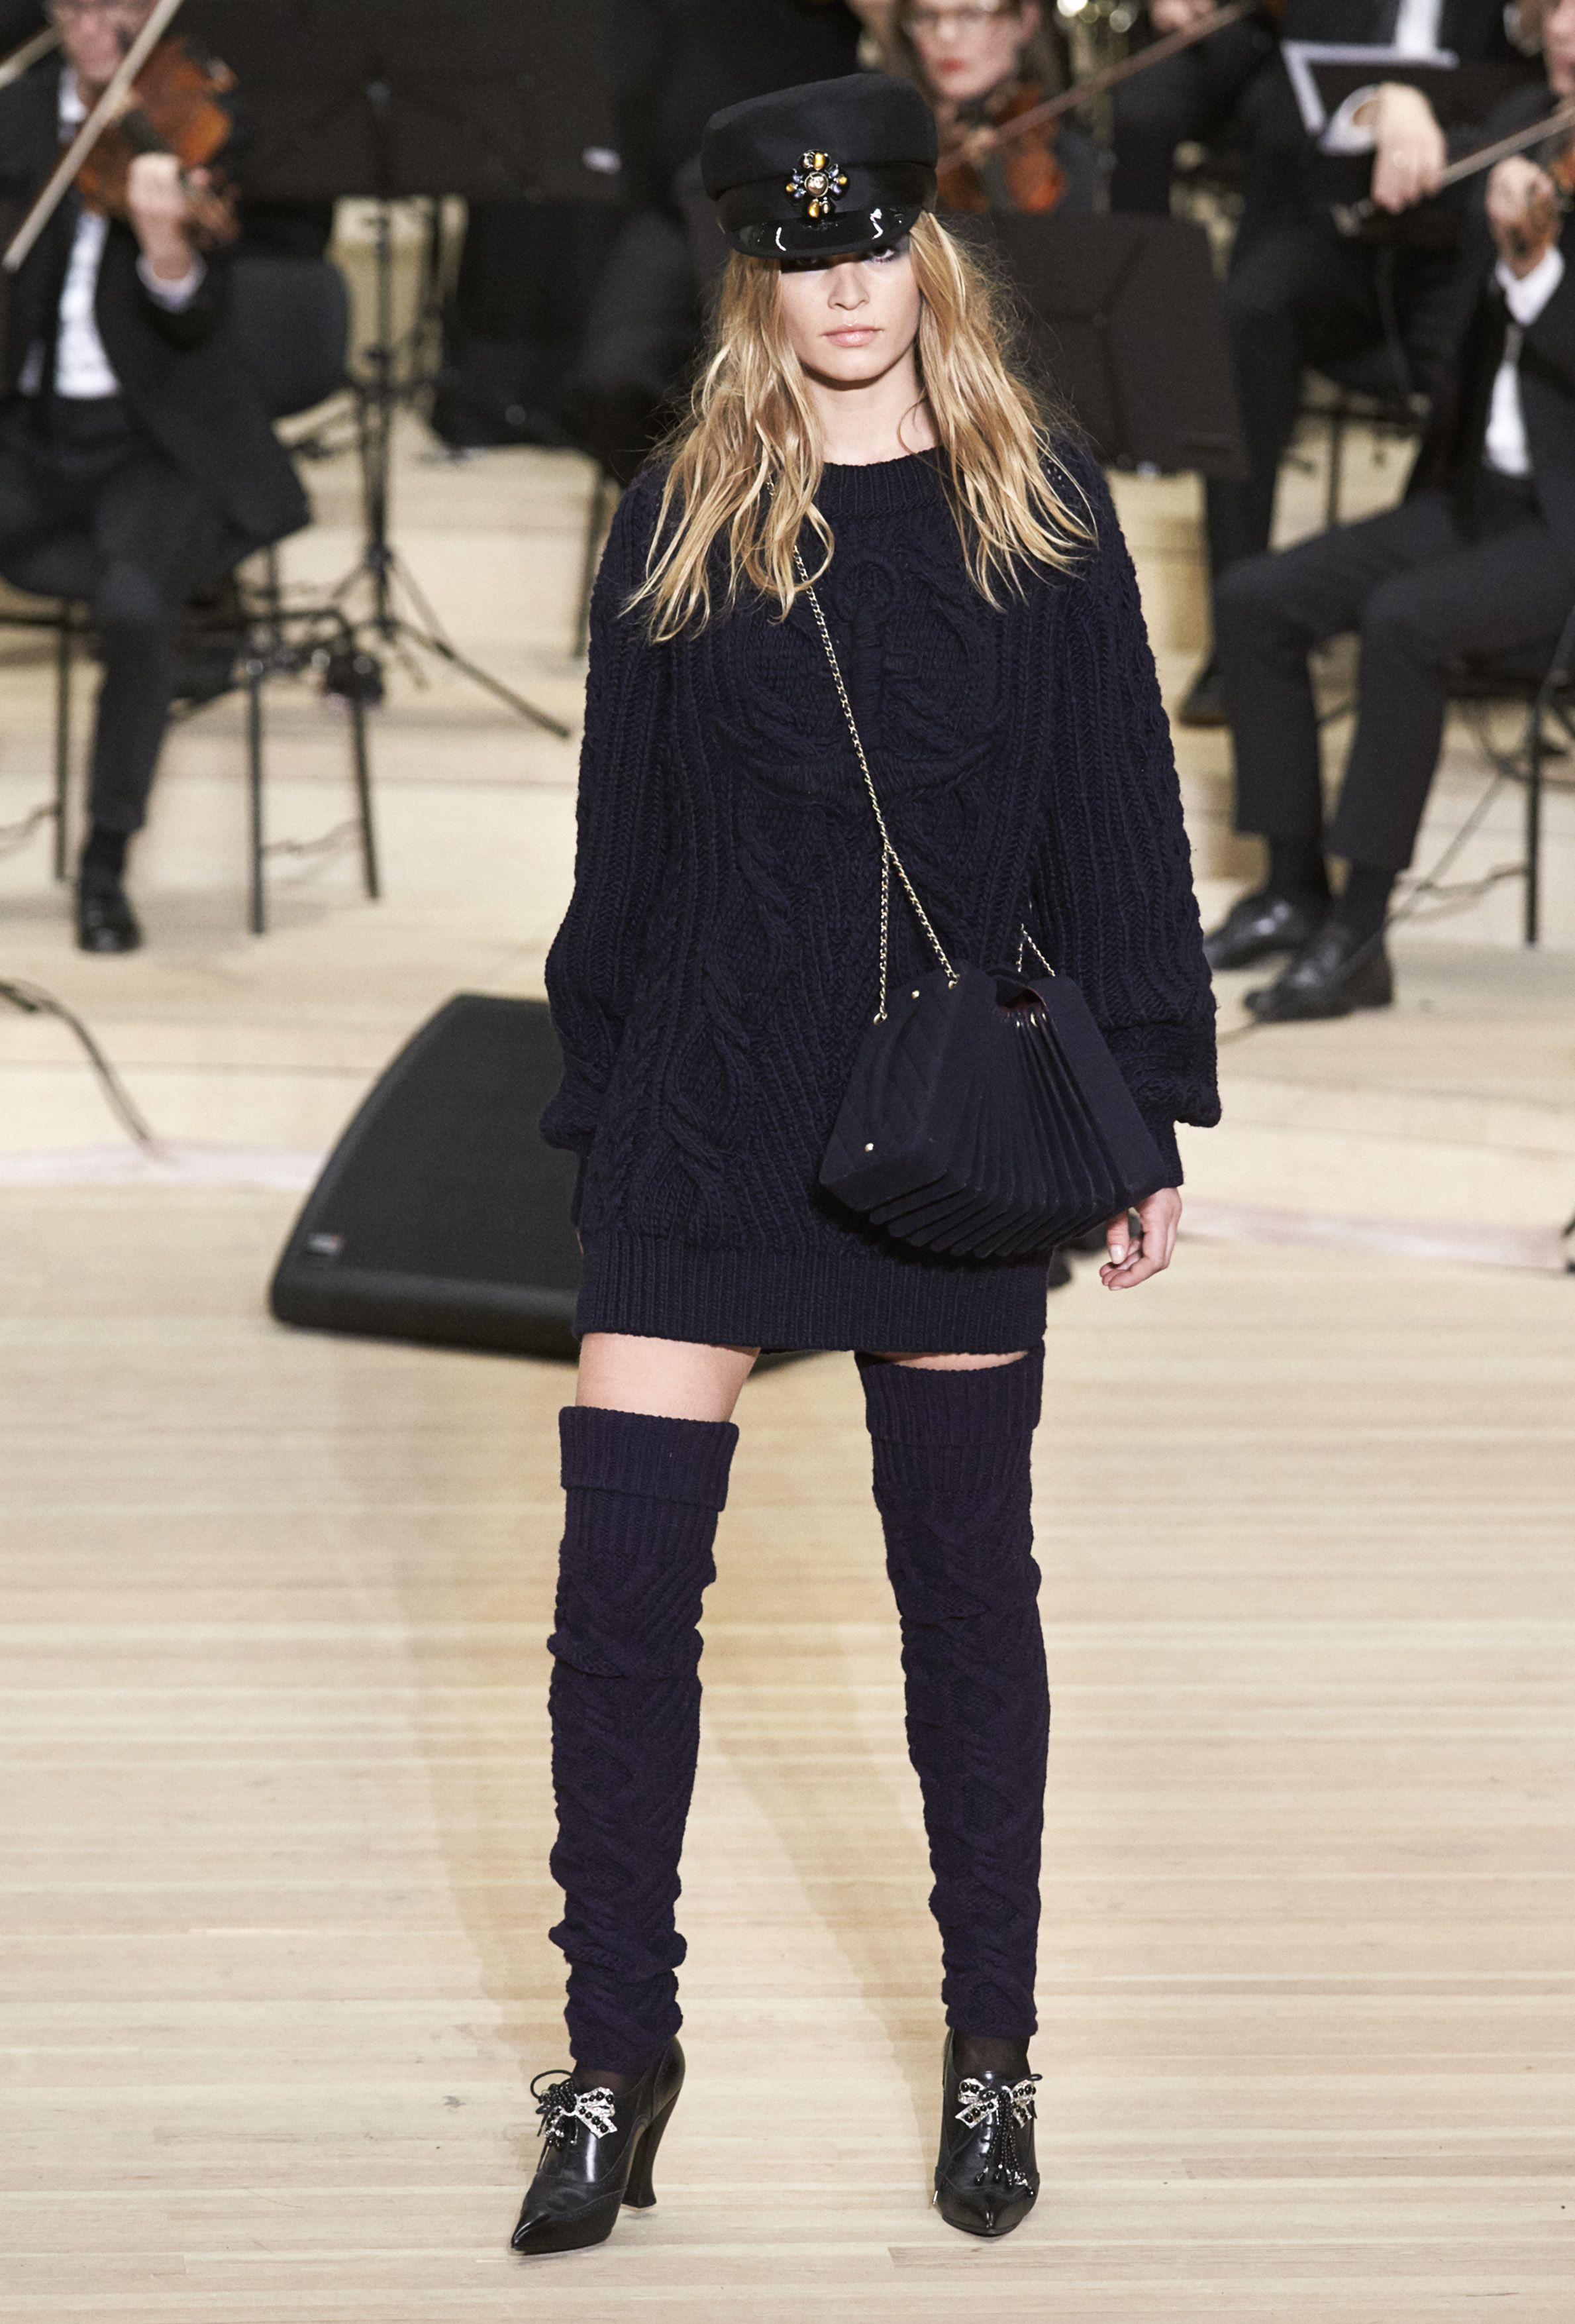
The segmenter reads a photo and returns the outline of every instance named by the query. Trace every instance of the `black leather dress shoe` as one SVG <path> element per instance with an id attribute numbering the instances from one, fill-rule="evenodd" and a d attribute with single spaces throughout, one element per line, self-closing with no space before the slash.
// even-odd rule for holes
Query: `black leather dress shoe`
<path id="1" fill-rule="evenodd" d="M 1017 2227 L 1035 2204 L 1039 2188 L 1034 2138 L 1036 2075 L 1027 2074 L 1015 2080 L 991 2071 L 962 2076 L 956 2067 L 954 2037 L 948 2035 L 944 2057 L 942 2123 L 935 2201 L 946 2223 L 962 2231 L 984 2237 L 1000 2237 Z"/>
<path id="2" fill-rule="evenodd" d="M 1253 965 L 1272 954 L 1297 951 L 1317 932 L 1327 912 L 1327 903 L 1303 901 L 1264 889 L 1239 899 L 1220 925 L 1204 937 L 1204 954 L 1211 970 L 1229 971 Z"/>
<path id="3" fill-rule="evenodd" d="M 1192 728 L 1220 728 L 1229 723 L 1222 677 L 1215 660 L 1211 656 L 1194 679 L 1177 713 L 1179 723 Z"/>
<path id="4" fill-rule="evenodd" d="M 1344 1017 L 1357 1010 L 1389 1006 L 1394 999 L 1393 972 L 1381 936 L 1360 937 L 1331 915 L 1270 985 L 1247 993 L 1246 1006 L 1261 1023 L 1306 1021 Z"/>
<path id="5" fill-rule="evenodd" d="M 579 2089 L 565 2076 L 535 2096 L 545 2144 L 540 2163 L 526 2195 L 511 2240 L 514 2251 L 532 2255 L 565 2252 L 597 2244 L 610 2236 L 622 2204 L 642 2209 L 653 2206 L 652 2164 L 683 2082 L 685 2065 L 682 2049 L 675 2038 L 640 2080 L 617 2096 L 607 2087 Z"/>
<path id="6" fill-rule="evenodd" d="M 77 938 L 79 948 L 95 954 L 124 954 L 138 948 L 143 941 L 142 931 L 120 881 L 108 874 L 87 872 L 80 877 L 77 893 Z"/>

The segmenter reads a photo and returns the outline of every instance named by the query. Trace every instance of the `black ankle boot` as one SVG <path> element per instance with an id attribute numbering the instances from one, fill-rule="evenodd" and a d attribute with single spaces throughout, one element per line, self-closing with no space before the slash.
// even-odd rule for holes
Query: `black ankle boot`
<path id="1" fill-rule="evenodd" d="M 946 2223 L 962 2231 L 986 2237 L 1003 2236 L 1018 2226 L 1035 2203 L 1040 2184 L 1035 2153 L 1033 2087 L 1040 2077 L 1028 2073 L 1015 2080 L 990 2070 L 966 2075 L 957 2068 L 955 2037 L 948 2034 L 944 2061 L 942 2126 L 935 2176 L 935 2203 Z"/>
<path id="2" fill-rule="evenodd" d="M 541 2161 L 526 2195 L 511 2241 L 514 2251 L 532 2255 L 564 2252 L 597 2244 L 611 2235 L 622 2204 L 642 2209 L 653 2206 L 652 2165 L 685 2076 L 682 2049 L 675 2038 L 644 2074 L 620 2095 L 604 2087 L 578 2090 L 568 2077 L 560 2078 L 536 2098 L 545 2144 Z"/>

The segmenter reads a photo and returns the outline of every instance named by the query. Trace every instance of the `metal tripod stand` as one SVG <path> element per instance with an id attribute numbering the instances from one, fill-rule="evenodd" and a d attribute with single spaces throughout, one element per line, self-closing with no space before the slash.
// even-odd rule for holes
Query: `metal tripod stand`
<path id="1" fill-rule="evenodd" d="M 362 470 L 365 544 L 357 564 L 330 593 L 329 602 L 355 640 L 374 639 L 395 650 L 416 648 L 443 661 L 525 719 L 557 737 L 567 738 L 571 729 L 458 650 L 401 557 L 390 532 L 391 447 L 395 415 L 426 384 L 419 374 L 401 378 L 394 338 L 392 266 L 391 201 L 379 198 L 374 208 L 375 338 L 364 353 L 365 373 L 352 383 L 356 399 L 357 441 Z M 354 609 L 357 591 L 370 595 L 368 609 L 357 614 Z M 412 610 L 414 620 L 401 610 L 401 600 Z"/>

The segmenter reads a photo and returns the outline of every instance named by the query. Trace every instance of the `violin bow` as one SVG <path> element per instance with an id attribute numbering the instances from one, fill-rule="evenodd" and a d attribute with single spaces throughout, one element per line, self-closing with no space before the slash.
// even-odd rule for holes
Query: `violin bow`
<path id="1" fill-rule="evenodd" d="M 51 218 L 86 157 L 106 128 L 118 116 L 136 76 L 181 5 L 183 0 L 158 0 L 150 16 L 130 44 L 114 75 L 82 124 L 5 253 L 0 263 L 8 273 L 17 272 Z"/>
<path id="2" fill-rule="evenodd" d="M 7 87 L 23 76 L 33 65 L 60 44 L 60 33 L 53 25 L 42 29 L 0 62 L 0 89 Z"/>
<path id="3" fill-rule="evenodd" d="M 1443 170 L 1433 193 L 1438 193 L 1575 126 L 1575 97 L 1567 99 L 1542 120 L 1462 156 Z M 1343 234 L 1354 235 L 1382 214 L 1369 196 L 1355 203 L 1334 205 L 1335 222 Z"/>
<path id="4" fill-rule="evenodd" d="M 1100 69 L 1009 121 L 973 131 L 939 157 L 938 171 L 979 159 L 1023 135 L 1045 125 L 1132 77 L 1173 56 L 1248 15 L 1260 11 L 1264 0 L 1230 0 L 1188 27 L 1182 27 L 1126 58 Z"/>

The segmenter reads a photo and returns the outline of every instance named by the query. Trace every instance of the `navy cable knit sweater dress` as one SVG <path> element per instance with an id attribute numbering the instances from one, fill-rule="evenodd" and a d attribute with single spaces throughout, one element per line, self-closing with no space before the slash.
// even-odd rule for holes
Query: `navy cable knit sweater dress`
<path id="1" fill-rule="evenodd" d="M 643 572 L 662 480 L 648 470 L 620 505 L 594 597 L 575 893 L 548 962 L 548 988 L 566 1073 L 541 1125 L 548 1140 L 583 1156 L 579 1218 L 585 1258 L 576 1329 L 779 1348 L 1001 1353 L 1035 1344 L 1045 1330 L 1045 1266 L 947 1258 L 907 1249 L 841 1209 L 817 1185 L 818 1167 L 878 993 L 880 841 L 810 610 L 801 600 L 788 619 L 752 601 L 676 644 L 652 645 L 624 603 Z M 817 501 L 836 538 L 831 570 L 818 586 L 894 842 L 947 950 L 987 966 L 1015 959 L 1019 925 L 1080 984 L 1165 1155 L 1174 1155 L 1174 1123 L 1216 1121 L 1213 1019 L 1172 752 L 1129 558 L 1101 474 L 1084 453 L 1065 456 L 1094 512 L 1099 538 L 1074 574 L 1031 576 L 1023 598 L 994 610 L 973 588 L 932 458 L 826 468 Z M 894 881 L 893 975 L 933 964 Z"/>

